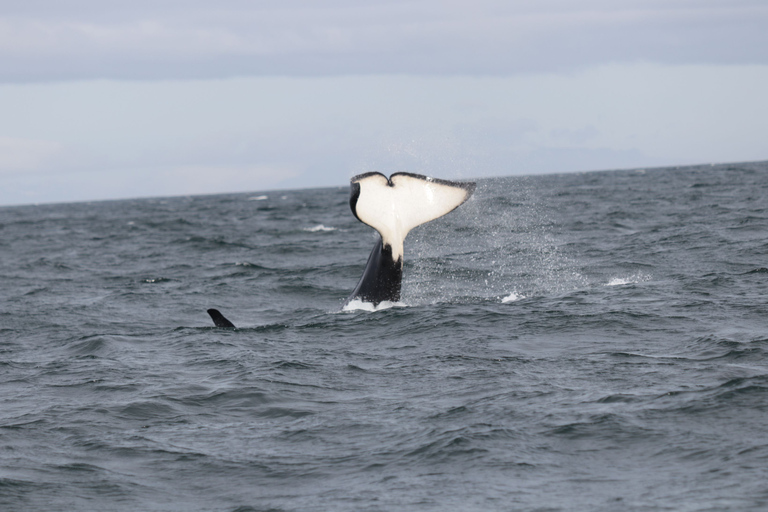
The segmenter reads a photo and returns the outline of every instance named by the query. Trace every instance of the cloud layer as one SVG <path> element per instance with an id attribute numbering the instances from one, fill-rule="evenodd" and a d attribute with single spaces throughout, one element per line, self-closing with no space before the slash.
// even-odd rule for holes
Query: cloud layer
<path id="1" fill-rule="evenodd" d="M 761 0 L 588 0 L 577 2 L 566 0 L 509 1 L 503 0 L 452 1 L 438 0 L 405 1 L 297 0 L 263 1 L 138 1 L 129 2 L 30 0 L 0 7 L 0 82 L 99 79 L 175 79 L 278 75 L 415 74 L 513 75 L 519 73 L 559 72 L 616 62 L 653 62 L 667 64 L 768 64 L 768 4 Z"/>
<path id="2" fill-rule="evenodd" d="M 93 81 L 0 85 L 0 204 L 223 192 L 342 185 L 359 172 L 408 170 L 448 178 L 458 178 L 766 159 L 765 135 L 768 131 L 768 102 L 763 101 L 768 83 L 768 66 L 690 66 L 626 65 L 601 67 L 563 76 L 550 74 L 503 77 L 384 76 L 282 77 L 192 81 Z"/>
<path id="3" fill-rule="evenodd" d="M 356 172 L 405 170 L 455 178 L 765 159 L 768 128 L 768 4 L 763 0 L 245 0 L 25 0 L 0 4 L 0 204 L 342 185 Z"/>

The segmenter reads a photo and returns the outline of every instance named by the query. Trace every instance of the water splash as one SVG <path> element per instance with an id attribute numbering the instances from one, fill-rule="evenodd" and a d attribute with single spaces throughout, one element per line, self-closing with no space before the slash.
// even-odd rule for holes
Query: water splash
<path id="1" fill-rule="evenodd" d="M 646 274 L 635 274 L 635 275 L 620 277 L 614 277 L 609 280 L 604 286 L 619 286 L 631 284 L 635 284 L 646 281 L 650 280 L 650 276 Z"/>
<path id="2" fill-rule="evenodd" d="M 407 307 L 408 305 L 402 302 L 383 301 L 377 305 L 369 302 L 365 302 L 359 299 L 354 299 L 344 306 L 341 311 L 346 312 L 361 311 L 374 312 L 389 309 L 396 307 Z"/>
<path id="3" fill-rule="evenodd" d="M 508 297 L 512 288 L 518 296 L 549 295 L 565 293 L 588 286 L 588 280 L 580 272 L 578 263 L 564 249 L 548 206 L 549 202 L 541 197 L 545 191 L 535 187 L 527 177 L 508 180 L 481 180 L 473 198 L 460 208 L 449 215 L 413 231 L 406 242 L 406 262 L 403 297 L 408 304 L 420 304 L 451 301 L 459 302 Z"/>
<path id="4" fill-rule="evenodd" d="M 524 295 L 520 294 L 516 291 L 512 291 L 510 294 L 505 297 L 504 296 L 501 300 L 502 303 L 506 303 L 515 302 L 522 299 L 526 298 Z"/>

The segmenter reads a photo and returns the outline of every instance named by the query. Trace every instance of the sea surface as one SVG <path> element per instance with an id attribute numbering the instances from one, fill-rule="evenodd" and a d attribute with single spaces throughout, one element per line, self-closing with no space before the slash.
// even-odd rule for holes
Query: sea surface
<path id="1" fill-rule="evenodd" d="M 0 511 L 704 511 L 768 509 L 768 162 L 485 179 L 469 201 L 448 216 L 413 230 L 407 239 L 402 302 L 389 308 L 341 310 L 364 267 L 376 235 L 350 213 L 347 187 L 322 189 L 0 208 Z M 218 307 L 238 328 L 215 329 L 205 309 Z"/>

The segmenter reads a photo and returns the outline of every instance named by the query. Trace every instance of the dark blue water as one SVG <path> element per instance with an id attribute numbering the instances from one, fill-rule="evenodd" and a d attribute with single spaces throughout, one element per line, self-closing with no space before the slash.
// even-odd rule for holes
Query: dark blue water
<path id="1" fill-rule="evenodd" d="M 375 237 L 349 212 L 347 188 L 228 195 L 0 208 L 0 510 L 444 511 L 531 510 L 764 510 L 768 499 L 768 162 L 698 167 L 482 180 L 473 198 L 449 216 L 416 229 L 407 239 L 403 305 L 379 311 L 339 311 L 362 271 Z M 215 306 L 239 327 L 235 331 L 216 329 L 204 311 Z"/>

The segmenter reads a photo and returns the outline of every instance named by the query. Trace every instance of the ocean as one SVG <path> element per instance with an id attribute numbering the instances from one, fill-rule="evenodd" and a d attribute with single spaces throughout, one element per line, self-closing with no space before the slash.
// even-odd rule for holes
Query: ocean
<path id="1" fill-rule="evenodd" d="M 349 187 L 255 193 L 4 207 L 0 213 L 0 511 L 658 511 L 767 510 L 768 499 L 768 162 L 482 179 L 470 201 L 447 216 L 413 230 L 406 240 L 402 302 L 387 308 L 341 310 L 364 268 L 376 235 L 349 212 Z M 205 311 L 217 307 L 238 329 L 216 329 Z"/>

